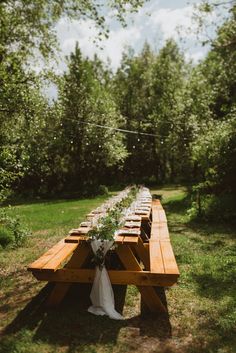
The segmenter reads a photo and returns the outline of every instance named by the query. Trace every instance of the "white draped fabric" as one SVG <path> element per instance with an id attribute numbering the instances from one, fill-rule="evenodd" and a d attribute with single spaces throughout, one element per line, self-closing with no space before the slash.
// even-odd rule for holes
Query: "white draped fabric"
<path id="1" fill-rule="evenodd" d="M 114 295 L 108 273 L 104 265 L 96 267 L 95 277 L 90 296 L 93 305 L 88 308 L 88 312 L 98 315 L 108 315 L 112 319 L 121 320 L 125 318 L 115 310 Z M 151 207 L 151 202 L 152 198 L 149 189 L 142 187 L 136 197 L 136 201 L 135 199 L 128 208 L 123 209 L 121 213 L 120 224 L 121 225 L 129 220 L 141 222 L 141 217 L 137 215 L 147 214 Z M 113 206 L 114 206 L 121 201 L 126 198 L 130 189 L 129 187 L 122 192 L 108 201 L 101 207 L 95 210 L 91 222 L 92 226 L 96 226 L 99 222 L 99 219 L 103 217 L 107 210 L 111 210 Z M 114 243 L 114 241 L 107 240 L 93 239 L 91 243 L 92 250 L 95 256 L 99 249 L 99 255 L 102 250 L 103 257 L 105 260 L 106 253 Z M 132 229 L 121 229 L 122 234 L 136 234 L 134 230 Z M 119 229 L 115 234 L 119 235 Z M 137 235 L 139 235 L 140 231 L 138 231 Z"/>
<path id="2" fill-rule="evenodd" d="M 118 313 L 115 309 L 114 295 L 111 283 L 109 278 L 108 273 L 104 265 L 100 267 L 98 265 L 96 268 L 95 277 L 90 295 L 91 300 L 93 305 L 88 308 L 88 312 L 98 315 L 108 315 L 110 319 L 123 320 L 123 316 Z M 103 250 L 104 259 L 108 250 L 110 249 L 114 242 L 113 240 L 92 240 L 91 245 L 93 251 L 95 255 L 99 248 Z"/>

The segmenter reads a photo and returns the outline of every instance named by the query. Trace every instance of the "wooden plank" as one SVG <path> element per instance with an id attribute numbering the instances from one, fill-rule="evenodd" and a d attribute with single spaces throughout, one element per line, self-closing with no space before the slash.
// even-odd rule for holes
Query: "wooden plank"
<path id="1" fill-rule="evenodd" d="M 141 215 L 142 221 L 149 221 L 150 220 L 151 212 L 151 207 L 149 211 L 146 215 Z"/>
<path id="2" fill-rule="evenodd" d="M 154 239 L 159 240 L 160 234 L 160 228 L 159 223 L 152 223 L 151 228 L 151 230 L 150 235 L 151 233 L 150 239 Z"/>
<path id="3" fill-rule="evenodd" d="M 124 238 L 123 243 L 129 245 L 137 244 L 138 242 L 138 236 L 124 236 Z"/>
<path id="4" fill-rule="evenodd" d="M 161 203 L 159 199 L 154 199 L 156 200 L 152 200 L 152 205 L 156 207 L 162 208 L 162 207 Z"/>
<path id="5" fill-rule="evenodd" d="M 65 239 L 64 237 L 64 242 L 67 243 L 79 243 L 80 239 L 81 241 L 81 236 L 74 236 L 71 235 L 67 236 Z"/>
<path id="6" fill-rule="evenodd" d="M 168 241 L 161 241 L 160 243 L 163 260 L 165 272 L 167 274 L 175 274 L 179 275 L 179 272 L 177 264 L 175 258 L 173 250 L 170 242 Z"/>
<path id="7" fill-rule="evenodd" d="M 42 268 L 45 270 L 54 271 L 59 268 L 59 267 L 73 252 L 77 247 L 79 245 L 75 243 L 65 243 L 64 241 L 64 245 L 63 248 L 50 259 Z"/>
<path id="8" fill-rule="evenodd" d="M 68 262 L 65 266 L 65 268 L 76 269 L 80 268 L 91 254 L 92 254 L 92 250 L 90 244 L 87 242 L 81 242 L 75 250 L 72 255 L 72 256 Z"/>
<path id="9" fill-rule="evenodd" d="M 68 271 L 70 270 L 68 269 L 77 269 L 81 267 L 92 252 L 91 247 L 88 243 L 84 242 L 79 244 L 79 245 L 75 250 L 71 258 L 64 268 Z M 50 307 L 59 305 L 67 293 L 71 285 L 71 282 L 65 282 L 67 281 L 60 282 L 59 283 L 57 279 L 55 279 L 55 285 L 49 297 L 48 297 L 46 305 Z M 57 273 L 55 272 L 50 272 L 46 271 L 47 275 L 51 273 Z"/>
<path id="10" fill-rule="evenodd" d="M 164 222 L 162 225 L 161 223 L 159 230 L 159 234 L 160 240 L 170 240 L 168 228 L 167 223 L 165 224 Z"/>
<path id="11" fill-rule="evenodd" d="M 90 227 L 78 227 L 80 228 L 70 230 L 69 233 L 71 235 L 84 235 L 88 233 L 92 228 Z"/>
<path id="12" fill-rule="evenodd" d="M 64 237 L 64 242 L 67 243 L 77 243 L 81 242 L 88 241 L 89 237 L 88 239 L 88 236 L 78 235 L 71 235 L 67 236 L 65 239 Z"/>
<path id="13" fill-rule="evenodd" d="M 164 306 L 157 293 L 155 290 L 155 287 L 151 286 L 146 287 L 144 286 L 140 286 L 137 288 L 139 288 L 141 295 L 142 299 L 147 306 L 151 312 L 156 313 L 162 312 L 163 313 L 167 312 L 167 310 L 165 306 Z M 158 297 L 158 301 L 157 299 Z"/>
<path id="14" fill-rule="evenodd" d="M 120 244 L 118 243 L 122 243 L 123 245 L 124 237 L 123 235 L 116 235 L 114 238 L 115 243 Z"/>
<path id="15" fill-rule="evenodd" d="M 150 271 L 153 273 L 165 273 L 165 269 L 163 259 L 160 242 L 159 241 L 150 239 L 149 244 L 150 263 Z"/>
<path id="16" fill-rule="evenodd" d="M 169 240 L 169 233 L 167 223 L 154 223 L 156 224 L 152 224 L 151 229 L 151 239 L 162 240 Z"/>
<path id="17" fill-rule="evenodd" d="M 142 271 L 142 269 L 136 258 L 133 253 L 130 247 L 125 244 L 121 244 L 123 245 L 119 245 L 116 249 L 116 252 L 124 266 L 129 270 Z"/>
<path id="18" fill-rule="evenodd" d="M 68 291 L 71 285 L 71 283 L 60 282 L 59 283 L 57 279 L 55 282 L 56 282 L 55 285 L 46 301 L 45 307 L 53 307 L 59 305 L 64 298 Z M 40 279 L 36 277 L 38 276 L 34 276 L 38 279 Z M 35 275 L 34 272 L 33 274 Z M 44 271 L 43 273 L 45 273 Z"/>
<path id="19" fill-rule="evenodd" d="M 166 312 L 166 308 L 165 307 L 158 296 L 153 287 L 148 286 L 150 287 L 140 286 L 139 285 L 137 286 L 141 294 L 142 298 L 152 313 L 153 312 Z M 133 270 L 141 273 L 143 272 L 141 267 L 131 250 L 128 246 L 123 245 L 119 245 L 116 250 L 117 253 L 121 261 L 126 269 L 130 271 Z"/>
<path id="20" fill-rule="evenodd" d="M 124 244 L 129 245 L 137 244 L 138 240 L 138 237 L 136 236 L 130 236 L 116 235 L 114 239 L 116 244 L 122 244 L 126 243 Z"/>
<path id="21" fill-rule="evenodd" d="M 145 247 L 143 242 L 140 236 L 138 239 L 138 244 L 135 245 L 135 249 L 140 259 L 143 263 L 145 267 L 146 270 L 148 270 L 150 269 L 149 252 L 147 248 Z"/>
<path id="22" fill-rule="evenodd" d="M 159 200 L 156 200 L 152 202 L 152 223 L 154 223 L 167 222 L 167 221 L 166 217 L 165 212 Z"/>
<path id="23" fill-rule="evenodd" d="M 152 273 L 148 271 L 139 271 L 117 270 L 108 270 L 108 274 L 112 284 L 126 285 L 127 284 L 137 285 L 138 287 L 161 286 L 170 286 L 174 285 L 177 281 L 179 275 L 169 274 L 170 275 Z M 80 283 L 93 283 L 95 275 L 95 269 L 69 269 L 63 268 L 53 272 L 34 270 L 33 275 L 39 280 L 52 282 L 56 282 L 61 284 Z M 148 295 L 151 292 L 147 291 Z"/>
<path id="24" fill-rule="evenodd" d="M 159 223 L 159 214 L 158 210 L 157 210 L 153 208 L 152 209 L 152 223 L 154 224 L 155 223 Z"/>
<path id="25" fill-rule="evenodd" d="M 54 256 L 64 247 L 64 239 L 63 239 L 60 241 L 51 248 L 39 258 L 31 264 L 28 266 L 27 270 L 30 271 L 34 270 L 35 269 L 40 269 Z"/>
<path id="26" fill-rule="evenodd" d="M 159 214 L 159 221 L 162 222 L 167 222 L 167 220 L 166 215 L 164 210 L 158 210 Z"/>
<path id="27" fill-rule="evenodd" d="M 157 206 L 156 205 L 156 201 L 153 201 L 152 204 L 152 223 L 159 222 L 159 211 Z"/>

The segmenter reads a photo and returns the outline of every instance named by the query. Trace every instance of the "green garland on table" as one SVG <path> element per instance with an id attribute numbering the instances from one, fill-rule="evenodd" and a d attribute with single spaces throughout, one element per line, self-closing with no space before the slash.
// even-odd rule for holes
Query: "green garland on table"
<path id="1" fill-rule="evenodd" d="M 114 235 L 116 230 L 118 230 L 122 225 L 120 221 L 122 214 L 122 212 L 124 209 L 129 207 L 136 197 L 138 190 L 137 186 L 132 186 L 126 198 L 122 200 L 111 209 L 107 214 L 107 215 L 101 218 L 98 225 L 88 232 L 89 241 L 95 240 L 101 240 L 102 243 L 95 255 L 92 261 L 101 268 L 104 264 L 105 259 L 103 253 L 104 247 L 103 242 L 106 240 L 113 240 Z"/>

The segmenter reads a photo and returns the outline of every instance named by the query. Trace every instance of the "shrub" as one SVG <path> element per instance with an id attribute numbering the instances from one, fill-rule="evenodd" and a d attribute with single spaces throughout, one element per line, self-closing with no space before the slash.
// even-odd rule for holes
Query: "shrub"
<path id="1" fill-rule="evenodd" d="M 235 196 L 231 194 L 218 195 L 210 194 L 200 195 L 200 210 L 199 207 L 199 200 L 197 203 L 195 200 L 192 202 L 191 207 L 187 212 L 190 220 L 195 220 L 201 218 L 201 219 L 219 221 L 235 221 L 236 213 L 236 205 Z"/>
<path id="2" fill-rule="evenodd" d="M 99 185 L 98 190 L 98 194 L 101 195 L 108 195 L 109 194 L 109 190 L 108 190 L 107 186 L 103 185 Z"/>
<path id="3" fill-rule="evenodd" d="M 2 247 L 6 247 L 6 246 L 10 245 L 13 247 L 18 247 L 22 245 L 26 239 L 26 237 L 30 234 L 29 230 L 24 227 L 21 223 L 18 217 L 13 217 L 9 215 L 4 211 L 1 211 L 0 216 L 0 243 Z"/>
<path id="4" fill-rule="evenodd" d="M 10 229 L 9 230 L 6 226 L 0 225 L 0 244 L 2 247 L 6 247 L 9 244 L 14 242 L 14 237 Z"/>

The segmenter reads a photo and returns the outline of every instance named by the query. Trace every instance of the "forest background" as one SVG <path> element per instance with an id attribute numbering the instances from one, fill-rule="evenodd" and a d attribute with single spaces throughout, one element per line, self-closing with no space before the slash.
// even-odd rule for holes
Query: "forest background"
<path id="1" fill-rule="evenodd" d="M 124 51 L 120 67 L 114 72 L 96 56 L 91 60 L 82 55 L 78 42 L 73 53 L 67 58 L 67 70 L 61 75 L 56 75 L 54 71 L 45 69 L 37 73 L 32 67 L 32 60 L 42 60 L 46 63 L 57 56 L 57 40 L 54 30 L 55 25 L 62 16 L 93 19 L 100 31 L 99 37 L 109 35 L 101 4 L 97 5 L 97 1 L 51 1 L 5 0 L 0 3 L 0 155 L 0 195 L 2 204 L 18 196 L 45 198 L 64 196 L 85 196 L 105 192 L 107 187 L 137 183 L 156 185 L 167 183 L 181 183 L 189 186 L 193 202 L 189 214 L 194 217 L 233 219 L 236 211 L 236 79 L 236 7 L 234 1 L 216 2 L 203 1 L 198 8 L 199 27 L 204 21 L 204 16 L 216 7 L 227 4 L 227 15 L 223 24 L 218 25 L 216 38 L 210 42 L 211 47 L 205 59 L 196 65 L 186 62 L 184 54 L 172 38 L 156 53 L 147 42 L 140 53 L 136 54 L 130 49 Z M 109 6 L 117 11 L 118 20 L 124 24 L 124 15 L 127 11 L 127 1 L 111 1 Z M 53 83 L 57 86 L 58 96 L 51 102 L 45 94 L 45 87 Z M 144 1 L 131 0 L 129 10 L 135 12 Z M 137 133 L 124 133 L 119 130 L 129 130 Z"/>

